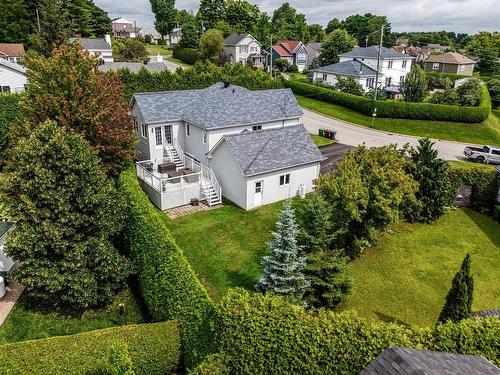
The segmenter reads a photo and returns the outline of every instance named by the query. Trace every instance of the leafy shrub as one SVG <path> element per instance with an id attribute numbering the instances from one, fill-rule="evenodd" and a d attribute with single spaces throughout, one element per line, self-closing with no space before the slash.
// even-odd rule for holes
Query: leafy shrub
<path id="1" fill-rule="evenodd" d="M 176 46 L 173 50 L 173 57 L 187 64 L 192 65 L 196 63 L 197 61 L 201 59 L 201 55 L 199 51 L 197 49 L 189 48 L 182 48 L 178 46 Z"/>
<path id="2" fill-rule="evenodd" d="M 459 103 L 459 98 L 457 92 L 457 90 L 453 88 L 449 88 L 441 91 L 437 91 L 433 93 L 429 101 L 430 103 L 439 104 L 458 105 Z"/>
<path id="3" fill-rule="evenodd" d="M 276 58 L 275 64 L 279 71 L 283 72 L 287 72 L 289 70 L 290 66 L 288 59 L 284 58 L 278 58 L 277 60 Z"/>
<path id="4" fill-rule="evenodd" d="M 491 107 L 491 103 L 488 91 L 486 87 L 481 87 L 481 98 L 479 106 L 475 107 L 466 107 L 443 105 L 428 103 L 412 103 L 389 100 L 375 102 L 365 97 L 360 97 L 305 83 L 293 81 L 284 81 L 285 87 L 291 88 L 295 94 L 313 97 L 322 101 L 338 104 L 371 116 L 375 107 L 379 117 L 392 118 L 400 118 L 471 123 L 478 123 L 484 121 L 489 115 Z"/>
<path id="5" fill-rule="evenodd" d="M 363 96 L 364 94 L 364 90 L 362 86 L 352 78 L 351 77 L 343 78 L 339 76 L 337 78 L 337 82 L 334 87 L 337 90 L 344 93 L 349 93 L 358 96 Z"/>
<path id="6" fill-rule="evenodd" d="M 475 106 L 479 105 L 481 97 L 481 89 L 482 83 L 479 79 L 475 78 L 470 78 L 460 85 L 457 89 L 457 94 L 459 98 L 459 104 L 462 106 Z"/>
<path id="7" fill-rule="evenodd" d="M 138 39 L 134 38 L 129 38 L 125 39 L 115 39 L 113 45 L 113 54 L 114 60 L 118 62 L 122 61 L 133 62 L 141 62 L 149 60 L 149 54 L 143 42 Z"/>
<path id="8" fill-rule="evenodd" d="M 456 192 L 462 184 L 468 185 L 472 187 L 471 205 L 475 208 L 481 210 L 488 210 L 492 209 L 497 193 L 498 193 L 499 175 L 493 167 L 487 165 L 467 163 L 457 162 L 450 162 L 449 175 Z"/>
<path id="9" fill-rule="evenodd" d="M 140 290 L 153 321 L 177 320 L 181 328 L 185 363 L 186 368 L 193 368 L 212 350 L 213 328 L 210 323 L 214 312 L 214 306 L 206 291 L 202 286 L 184 255 L 175 242 L 161 217 L 162 213 L 153 206 L 142 190 L 136 177 L 135 168 L 131 168 L 121 174 L 119 178 L 119 189 L 127 201 L 130 214 L 126 227 L 126 231 L 130 246 L 131 256 L 137 268 Z"/>
<path id="10" fill-rule="evenodd" d="M 311 313 L 297 306 L 291 305 L 281 298 L 268 295 L 262 295 L 240 290 L 231 290 L 220 304 L 218 325 L 218 340 L 221 351 L 226 356 L 213 359 L 210 365 L 217 369 L 218 374 L 230 373 L 261 374 L 350 374 L 359 373 L 364 367 L 389 346 L 398 346 L 483 356 L 499 365 L 500 361 L 500 348 L 497 343 L 500 333 L 500 320 L 496 317 L 462 321 L 456 324 L 448 323 L 433 328 L 406 327 L 394 324 L 361 320 L 354 312 L 335 313 L 325 310 L 318 310 Z M 226 369 L 222 369 L 222 361 L 226 363 Z"/>
<path id="11" fill-rule="evenodd" d="M 8 144 L 8 134 L 12 124 L 18 119 L 21 114 L 19 104 L 21 98 L 21 94 L 12 94 L 4 93 L 0 95 L 0 163 L 2 163 L 5 157 L 4 154 Z"/>
<path id="12" fill-rule="evenodd" d="M 291 64 L 288 69 L 288 72 L 293 73 L 297 73 L 299 70 L 298 66 L 294 64 Z"/>
<path id="13" fill-rule="evenodd" d="M 175 370 L 179 365 L 181 357 L 181 347 L 179 330 L 175 322 L 164 322 L 153 324 L 131 325 L 87 332 L 81 334 L 21 342 L 0 346 L 0 373 L 7 375 L 30 375 L 34 374 L 55 375 L 63 374 L 68 375 L 99 374 L 108 368 L 107 360 L 112 349 L 117 344 L 126 345 L 136 375 L 161 375 Z"/>
<path id="14" fill-rule="evenodd" d="M 495 106 L 499 106 L 500 104 L 500 78 L 495 78 L 497 79 L 492 79 L 488 82 L 487 86 L 490 93 L 492 102 Z"/>

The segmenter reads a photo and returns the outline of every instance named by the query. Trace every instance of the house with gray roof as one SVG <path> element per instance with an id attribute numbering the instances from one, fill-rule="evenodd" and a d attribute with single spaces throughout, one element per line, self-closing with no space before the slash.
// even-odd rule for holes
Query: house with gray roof
<path id="1" fill-rule="evenodd" d="M 376 70 L 370 66 L 361 61 L 355 59 L 353 60 L 347 60 L 315 69 L 311 71 L 313 82 L 320 82 L 327 85 L 334 86 L 338 81 L 338 77 L 347 78 L 352 78 L 367 91 L 371 90 L 374 86 L 376 78 Z"/>
<path id="2" fill-rule="evenodd" d="M 209 205 L 219 204 L 223 196 L 245 209 L 249 209 L 312 190 L 314 180 L 318 177 L 321 155 L 316 147 L 310 140 L 302 124 L 303 113 L 290 89 L 283 89 L 252 91 L 226 82 L 216 84 L 204 89 L 135 94 L 131 100 L 132 115 L 136 118 L 137 132 L 139 136 L 137 170 L 140 181 L 154 203 L 162 210 L 187 204 L 193 199 L 206 200 Z M 188 176 L 179 178 L 178 172 Z M 266 178 L 255 180 L 260 175 Z"/>
<path id="3" fill-rule="evenodd" d="M 224 52 L 228 55 L 231 62 L 241 63 L 245 65 L 249 64 L 255 67 L 263 67 L 267 59 L 262 53 L 261 48 L 261 44 L 251 34 L 233 34 L 224 39 Z"/>
<path id="4" fill-rule="evenodd" d="M 79 41 L 84 49 L 94 56 L 98 57 L 104 61 L 102 62 L 109 63 L 114 62 L 113 53 L 111 43 L 111 36 L 106 34 L 105 38 L 80 38 Z"/>
<path id="5" fill-rule="evenodd" d="M 346 77 L 351 77 L 358 81 L 364 87 L 365 91 L 371 90 L 375 85 L 375 79 L 366 76 L 365 73 L 376 71 L 379 51 L 379 46 L 370 46 L 368 47 L 356 47 L 351 51 L 339 55 L 339 64 L 351 62 L 351 66 L 348 64 L 330 66 L 330 70 L 338 72 L 337 76 Z M 400 92 L 400 88 L 411 68 L 413 57 L 383 46 L 380 52 L 380 61 L 378 87 L 396 95 Z M 334 73 L 330 73 L 332 78 L 324 77 L 321 73 L 316 75 L 316 81 L 322 81 L 326 78 L 325 84 L 335 84 Z M 357 76 L 365 75 L 365 79 L 355 78 L 355 76 L 342 73 L 345 70 L 352 72 L 352 68 L 360 68 L 360 72 Z"/>
<path id="6" fill-rule="evenodd" d="M 442 375 L 459 375 L 464 374 L 487 375 L 500 375 L 500 369 L 485 358 L 480 356 L 464 355 L 450 353 L 429 351 L 396 347 L 389 347 L 369 364 L 365 369 L 360 372 L 360 375 Z"/>

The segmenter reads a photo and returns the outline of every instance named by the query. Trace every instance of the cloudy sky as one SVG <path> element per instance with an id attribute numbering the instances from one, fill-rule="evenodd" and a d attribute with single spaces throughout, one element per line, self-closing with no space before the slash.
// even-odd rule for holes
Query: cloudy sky
<path id="1" fill-rule="evenodd" d="M 309 23 L 319 23 L 325 26 L 329 20 L 335 17 L 341 19 L 352 14 L 370 12 L 375 14 L 388 16 L 394 31 L 416 31 L 423 30 L 436 31 L 443 30 L 459 32 L 475 33 L 480 30 L 491 31 L 500 30 L 500 0 L 357 0 L 289 0 L 289 2 L 301 12 L 305 14 Z M 137 21 L 138 26 L 151 26 L 154 18 L 150 8 L 149 0 L 128 0 L 124 1 L 110 0 L 93 0 L 96 4 L 108 12 L 112 18 L 122 16 L 132 21 Z M 265 0 L 249 1 L 255 3 L 263 10 L 270 14 L 285 1 L 283 0 Z M 176 0 L 177 9 L 186 9 L 196 11 L 199 4 L 199 0 Z"/>

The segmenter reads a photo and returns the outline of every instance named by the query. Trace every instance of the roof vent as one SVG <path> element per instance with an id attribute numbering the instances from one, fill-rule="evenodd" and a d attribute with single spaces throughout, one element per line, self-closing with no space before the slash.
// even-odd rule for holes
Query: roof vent
<path id="1" fill-rule="evenodd" d="M 224 85 L 224 89 L 226 89 L 230 86 L 230 82 L 228 81 L 224 81 L 223 84 Z"/>

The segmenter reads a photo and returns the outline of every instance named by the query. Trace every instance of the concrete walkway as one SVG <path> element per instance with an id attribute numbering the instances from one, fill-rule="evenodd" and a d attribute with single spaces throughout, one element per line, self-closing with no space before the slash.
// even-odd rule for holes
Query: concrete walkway
<path id="1" fill-rule="evenodd" d="M 390 133 L 360 126 L 330 117 L 302 108 L 304 115 L 303 122 L 309 133 L 318 134 L 318 130 L 328 128 L 337 131 L 337 141 L 342 144 L 352 146 L 358 146 L 364 143 L 368 147 L 378 147 L 392 144 L 396 144 L 401 147 L 408 142 L 411 146 L 416 146 L 420 137 Z M 446 160 L 455 160 L 464 161 L 462 154 L 466 144 L 451 141 L 433 140 L 436 142 L 435 146 L 438 151 L 440 157 Z"/>
<path id="2" fill-rule="evenodd" d="M 0 327 L 4 323 L 15 304 L 20 297 L 25 288 L 25 287 L 17 282 L 12 281 L 6 289 L 6 295 L 0 299 Z"/>

